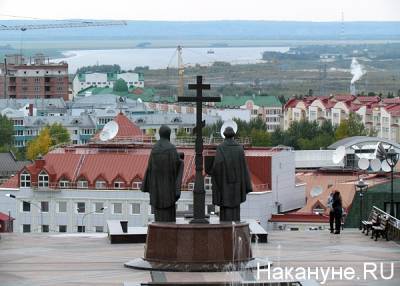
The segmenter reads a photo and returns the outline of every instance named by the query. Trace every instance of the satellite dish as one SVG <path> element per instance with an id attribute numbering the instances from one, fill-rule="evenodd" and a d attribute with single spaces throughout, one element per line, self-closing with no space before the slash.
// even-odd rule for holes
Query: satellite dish
<path id="1" fill-rule="evenodd" d="M 378 159 L 374 159 L 372 160 L 371 160 L 370 164 L 372 171 L 376 172 L 380 171 L 382 165 L 380 160 Z"/>
<path id="2" fill-rule="evenodd" d="M 228 127 L 232 127 L 236 135 L 238 128 L 238 127 L 236 122 L 230 119 L 230 120 L 225 121 L 221 127 L 220 132 L 222 138 L 226 138 L 225 137 L 223 134 L 226 128 Z"/>
<path id="3" fill-rule="evenodd" d="M 382 143 L 383 142 L 379 142 L 376 148 L 375 155 L 376 153 L 376 158 L 380 160 L 385 160 L 387 152 L 384 147 Z"/>
<path id="4" fill-rule="evenodd" d="M 369 160 L 365 158 L 360 158 L 358 162 L 358 165 L 359 169 L 363 170 L 367 170 L 369 167 Z"/>
<path id="5" fill-rule="evenodd" d="M 138 103 L 142 103 L 143 102 L 140 97 L 139 99 L 138 97 L 137 101 Z"/>
<path id="6" fill-rule="evenodd" d="M 381 162 L 381 167 L 384 172 L 389 172 L 391 171 L 391 167 L 390 166 L 387 162 L 386 160 L 385 160 Z"/>
<path id="7" fill-rule="evenodd" d="M 314 186 L 316 187 L 313 187 L 310 193 L 311 197 L 315 197 L 321 194 L 323 191 L 322 187 L 318 186 Z"/>
<path id="8" fill-rule="evenodd" d="M 333 157 L 332 159 L 333 163 L 338 164 L 342 161 L 346 154 L 346 150 L 344 146 L 339 146 L 338 149 L 337 147 L 333 153 Z"/>
<path id="9" fill-rule="evenodd" d="M 101 141 L 107 141 L 112 139 L 117 135 L 119 127 L 117 123 L 114 121 L 110 121 L 104 126 L 99 136 Z"/>

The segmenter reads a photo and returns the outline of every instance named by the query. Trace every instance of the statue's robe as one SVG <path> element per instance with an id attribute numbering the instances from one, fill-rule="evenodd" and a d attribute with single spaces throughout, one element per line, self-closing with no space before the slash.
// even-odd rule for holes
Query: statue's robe
<path id="1" fill-rule="evenodd" d="M 211 172 L 213 199 L 213 204 L 220 206 L 220 221 L 240 221 L 240 204 L 246 200 L 246 194 L 252 191 L 252 186 L 244 151 L 243 147 L 240 145 L 233 139 L 226 139 L 217 147 L 216 154 Z"/>
<path id="2" fill-rule="evenodd" d="M 156 222 L 176 222 L 176 207 L 175 205 L 180 196 L 183 168 L 183 162 L 179 156 L 175 146 L 166 139 L 162 138 L 153 146 L 150 156 L 141 191 L 150 193 L 150 204 L 152 207 L 155 217 Z"/>

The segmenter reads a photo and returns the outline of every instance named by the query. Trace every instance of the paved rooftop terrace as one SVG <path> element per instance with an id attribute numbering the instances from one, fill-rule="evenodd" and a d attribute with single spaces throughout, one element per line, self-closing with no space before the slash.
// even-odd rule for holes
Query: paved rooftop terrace
<path id="1" fill-rule="evenodd" d="M 123 264 L 129 260 L 143 255 L 144 244 L 121 244 L 111 245 L 104 234 L 87 236 L 68 234 L 3 234 L 0 243 L 0 286 L 49 285 L 133 285 L 137 283 L 151 281 L 152 277 L 162 277 L 168 281 L 225 281 L 241 275 L 229 273 L 152 273 L 124 268 Z M 391 280 L 363 281 L 363 279 L 350 281 L 328 280 L 325 285 L 400 285 L 400 245 L 392 241 L 380 240 L 376 242 L 368 237 L 361 234 L 358 230 L 344 230 L 341 235 L 332 235 L 325 231 L 289 232 L 270 232 L 268 244 L 253 244 L 253 255 L 259 257 L 267 257 L 273 261 L 273 268 L 289 266 L 300 267 L 354 267 L 357 274 L 363 273 L 364 262 L 394 262 L 394 275 Z M 389 275 L 390 268 L 388 263 L 385 268 L 384 275 Z"/>

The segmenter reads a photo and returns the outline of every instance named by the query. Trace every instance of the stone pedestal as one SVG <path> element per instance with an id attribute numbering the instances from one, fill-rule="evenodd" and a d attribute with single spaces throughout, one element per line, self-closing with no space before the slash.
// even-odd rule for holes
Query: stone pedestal
<path id="1" fill-rule="evenodd" d="M 124 266 L 139 269 L 170 271 L 225 271 L 241 269 L 255 268 L 260 261 L 252 257 L 250 232 L 248 223 L 244 223 L 198 224 L 153 223 L 148 225 L 148 232 L 144 258 L 126 262 Z M 262 266 L 267 264 L 261 262 Z"/>

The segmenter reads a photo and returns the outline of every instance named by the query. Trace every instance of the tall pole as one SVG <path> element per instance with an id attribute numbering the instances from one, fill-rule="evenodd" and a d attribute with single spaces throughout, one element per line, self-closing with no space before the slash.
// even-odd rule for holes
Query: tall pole
<path id="1" fill-rule="evenodd" d="M 390 203 L 391 205 L 390 214 L 393 218 L 394 216 L 394 197 L 393 190 L 394 192 L 393 187 L 393 176 L 395 164 L 392 166 L 391 167 L 391 198 Z"/>
<path id="2" fill-rule="evenodd" d="M 4 91 L 4 97 L 5 99 L 9 98 L 7 96 L 8 87 L 7 89 L 7 75 L 8 71 L 7 66 L 7 60 L 5 56 L 4 61 L 4 85 L 3 83 Z"/>

